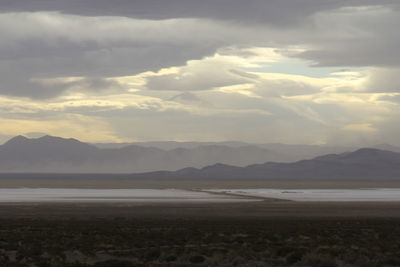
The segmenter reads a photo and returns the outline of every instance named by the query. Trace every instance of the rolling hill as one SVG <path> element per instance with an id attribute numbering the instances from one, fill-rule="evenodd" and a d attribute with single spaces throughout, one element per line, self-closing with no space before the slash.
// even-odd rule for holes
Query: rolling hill
<path id="1" fill-rule="evenodd" d="M 184 179 L 223 179 L 230 180 L 234 179 L 255 180 L 356 180 L 373 180 L 386 179 L 400 180 L 400 153 L 369 148 L 364 148 L 353 152 L 338 154 L 333 154 L 322 156 L 309 160 L 304 160 L 293 163 L 277 163 L 269 162 L 262 164 L 256 164 L 243 167 L 232 166 L 223 164 L 216 164 L 199 169 L 193 168 L 187 168 L 179 170 L 175 172 L 158 172 L 135 174 L 130 177 L 135 178 L 144 178 L 161 179 L 165 178 Z"/>

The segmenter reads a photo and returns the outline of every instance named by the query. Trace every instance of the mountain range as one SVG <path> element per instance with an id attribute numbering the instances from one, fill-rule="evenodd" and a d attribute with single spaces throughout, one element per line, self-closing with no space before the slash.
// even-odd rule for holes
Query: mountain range
<path id="1" fill-rule="evenodd" d="M 289 161 L 291 157 L 281 153 L 265 148 L 243 144 L 244 146 L 213 143 L 189 146 L 177 147 L 168 150 L 150 146 L 131 144 L 127 144 L 120 147 L 116 146 L 109 146 L 109 148 L 101 148 L 94 145 L 81 142 L 75 139 L 66 139 L 47 135 L 42 137 L 30 139 L 23 136 L 14 137 L 0 147 L 0 172 L 43 172 L 66 173 L 132 173 L 163 170 L 168 170 L 172 171 L 187 167 L 195 167 L 199 168 L 217 163 L 228 164 L 238 166 L 245 166 L 256 163 L 262 163 L 268 161 Z"/>
<path id="2" fill-rule="evenodd" d="M 109 144 L 101 146 L 81 142 L 75 139 L 47 136 L 31 139 L 21 136 L 14 137 L 0 147 L 0 172 L 5 173 L 18 172 L 47 173 L 136 173 L 131 177 L 146 177 L 161 178 L 165 177 L 188 178 L 200 178 L 237 179 L 241 178 L 258 179 L 290 179 L 295 178 L 302 179 L 327 178 L 375 178 L 382 176 L 389 178 L 399 177 L 400 159 L 399 148 L 387 145 L 378 145 L 377 147 L 393 151 L 371 148 L 360 149 L 353 152 L 343 152 L 351 148 L 337 147 L 273 144 L 258 145 L 236 142 L 215 143 L 177 142 L 155 142 L 128 144 L 120 146 Z"/>
<path id="3" fill-rule="evenodd" d="M 297 145 L 276 143 L 260 144 L 256 144 L 236 141 L 214 142 L 187 142 L 165 141 L 157 141 L 155 142 L 145 142 L 123 143 L 94 143 L 93 145 L 99 148 L 121 148 L 133 145 L 144 147 L 149 147 L 158 148 L 164 150 L 171 150 L 179 148 L 192 149 L 209 146 L 220 146 L 236 148 L 245 147 L 256 147 L 276 152 L 276 157 L 269 156 L 269 160 L 280 162 L 291 162 L 306 159 L 310 159 L 322 155 L 334 153 L 340 153 L 357 149 L 352 147 L 336 146 L 306 145 Z M 380 146 L 391 148 L 386 150 L 397 149 L 400 151 L 400 148 L 383 144 Z"/>
<path id="4" fill-rule="evenodd" d="M 217 164 L 199 169 L 193 168 L 187 168 L 172 172 L 163 171 L 137 174 L 130 175 L 131 178 L 174 179 L 183 179 L 238 180 L 242 179 L 247 180 L 308 180 L 325 180 L 329 181 L 348 180 L 400 180 L 400 153 L 370 148 L 364 148 L 356 151 L 339 154 L 333 154 L 322 156 L 309 160 L 303 160 L 292 163 L 279 163 L 269 162 L 262 164 L 256 164 L 243 167 L 232 166 L 223 164 Z"/>

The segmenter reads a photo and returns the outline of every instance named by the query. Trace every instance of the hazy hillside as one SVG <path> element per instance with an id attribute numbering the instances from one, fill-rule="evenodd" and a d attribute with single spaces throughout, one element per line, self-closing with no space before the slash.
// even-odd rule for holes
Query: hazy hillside
<path id="1" fill-rule="evenodd" d="M 237 178 L 249 177 L 254 178 L 286 178 L 293 177 L 304 178 L 317 177 L 362 176 L 395 175 L 400 165 L 399 154 L 392 152 L 374 149 L 362 149 L 352 153 L 332 154 L 317 157 L 311 160 L 304 160 L 293 163 L 284 163 L 299 158 L 308 159 L 309 157 L 334 150 L 342 151 L 346 148 L 343 148 L 273 144 L 263 147 L 248 145 L 244 143 L 226 142 L 232 146 L 218 144 L 186 143 L 189 148 L 176 148 L 168 150 L 147 146 L 129 145 L 118 148 L 102 148 L 73 139 L 67 139 L 50 136 L 32 139 L 21 136 L 17 136 L 0 147 L 0 172 L 38 172 L 71 173 L 139 173 L 159 171 L 173 171 L 180 170 L 176 173 L 165 172 L 169 175 L 190 177 Z M 159 144 L 178 145 L 174 142 L 159 142 Z"/>
<path id="2" fill-rule="evenodd" d="M 400 147 L 395 146 L 387 144 L 379 144 L 375 146 L 374 147 L 374 148 L 382 150 L 392 151 L 395 152 L 400 153 Z"/>
<path id="3" fill-rule="evenodd" d="M 180 170 L 176 172 L 162 172 L 146 173 L 134 175 L 131 177 L 144 178 L 167 178 L 190 179 L 261 179 L 278 180 L 289 179 L 308 180 L 312 179 L 321 180 L 345 180 L 350 179 L 355 180 L 400 179 L 400 153 L 368 148 L 364 148 L 353 152 L 338 154 L 334 154 L 317 157 L 311 160 L 304 160 L 293 163 L 268 163 L 252 165 L 245 167 L 238 167 L 221 164 L 217 164 L 200 169 L 188 168 Z"/>
<path id="4" fill-rule="evenodd" d="M 284 160 L 285 156 L 271 150 L 254 146 L 231 147 L 222 145 L 204 145 L 192 148 L 178 148 L 170 150 L 164 150 L 159 148 L 130 145 L 118 148 L 101 149 L 95 146 L 72 139 L 65 139 L 57 137 L 47 136 L 35 139 L 29 139 L 21 135 L 10 140 L 0 147 L 0 172 L 41 172 L 98 173 L 129 173 L 162 170 L 176 170 L 187 167 L 195 167 L 199 168 L 216 163 L 222 163 L 241 166 L 269 161 Z"/>
<path id="5" fill-rule="evenodd" d="M 293 162 L 304 159 L 311 159 L 318 156 L 327 154 L 348 152 L 357 149 L 351 147 L 311 145 L 292 145 L 276 143 L 264 144 L 251 144 L 243 142 L 232 141 L 228 142 L 186 142 L 164 141 L 158 142 L 146 142 L 124 143 L 98 143 L 93 145 L 99 148 L 121 148 L 132 145 L 147 147 L 153 147 L 165 150 L 171 150 L 180 148 L 191 149 L 207 146 L 227 146 L 232 148 L 251 147 L 257 147 L 261 149 L 266 149 L 270 151 L 274 151 L 276 157 L 272 157 L 272 153 L 268 158 L 268 160 L 276 162 Z M 238 165 L 244 165 L 243 163 Z"/>
<path id="6" fill-rule="evenodd" d="M 166 141 L 155 141 L 151 142 L 143 142 L 121 143 L 94 143 L 93 145 L 99 148 L 120 148 L 132 145 L 135 145 L 145 147 L 153 147 L 165 150 L 171 150 L 179 148 L 184 148 L 189 149 L 196 148 L 202 146 L 210 146 L 214 145 L 223 146 L 235 147 L 250 146 L 258 146 L 258 145 L 241 142 L 232 141 L 222 142 L 188 142 Z"/>

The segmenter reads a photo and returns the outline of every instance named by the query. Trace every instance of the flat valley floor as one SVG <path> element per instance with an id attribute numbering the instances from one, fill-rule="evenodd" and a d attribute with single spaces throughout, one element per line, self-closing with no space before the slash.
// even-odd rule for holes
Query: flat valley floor
<path id="1" fill-rule="evenodd" d="M 127 178 L 123 175 L 103 174 L 104 175 L 94 174 L 0 174 L 0 188 L 19 188 L 23 187 L 32 188 L 87 188 L 108 189 L 112 188 L 117 189 L 161 189 L 165 188 L 188 189 L 200 188 L 203 189 L 213 189 L 217 188 L 232 189 L 270 188 L 301 189 L 345 189 L 368 188 L 400 188 L 400 180 L 367 180 L 362 181 L 354 180 L 332 181 L 320 179 L 321 180 L 300 180 L 296 179 L 283 181 L 267 180 L 255 180 L 239 179 L 235 180 L 179 179 L 175 180 L 171 179 L 133 179 Z"/>
<path id="2" fill-rule="evenodd" d="M 400 202 L 320 203 L 316 202 L 264 201 L 240 203 L 167 203 L 163 204 L 129 203 L 96 203 L 78 204 L 68 203 L 48 204 L 44 203 L 14 204 L 0 204 L 0 266 L 400 266 Z"/>

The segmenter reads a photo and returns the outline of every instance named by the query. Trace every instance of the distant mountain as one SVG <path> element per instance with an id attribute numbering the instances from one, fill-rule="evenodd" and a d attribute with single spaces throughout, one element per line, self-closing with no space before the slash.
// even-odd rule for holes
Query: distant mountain
<path id="1" fill-rule="evenodd" d="M 129 145 L 118 148 L 99 148 L 93 145 L 81 142 L 75 139 L 66 139 L 47 135 L 39 138 L 31 139 L 21 136 L 13 138 L 0 147 L 0 172 L 69 173 L 137 173 L 141 177 L 151 177 L 200 178 L 204 179 L 211 178 L 225 179 L 229 178 L 242 179 L 286 179 L 355 178 L 400 177 L 400 158 L 399 153 L 376 149 L 361 149 L 354 152 L 337 153 L 319 156 L 322 153 L 336 149 L 332 147 L 300 146 L 273 144 L 266 147 L 260 147 L 239 142 L 225 143 L 233 146 L 217 144 L 187 143 L 190 148 L 176 148 L 168 150 L 147 146 Z M 293 159 L 302 155 L 306 158 L 316 153 L 316 158 L 287 163 L 290 157 L 290 152 Z M 336 148 L 340 151 L 346 148 Z"/>
<path id="2" fill-rule="evenodd" d="M 221 164 L 217 164 L 198 169 L 191 168 L 187 169 L 183 169 L 175 172 L 158 172 L 137 174 L 130 176 L 133 178 L 145 178 L 162 179 L 166 178 L 183 179 L 214 179 L 283 180 L 365 180 L 388 179 L 400 179 L 400 153 L 369 148 L 365 148 L 352 152 L 337 154 L 333 154 L 317 157 L 311 160 L 304 160 L 293 163 L 274 163 L 270 162 L 262 164 L 250 165 L 246 167 L 239 167 Z"/>
<path id="3" fill-rule="evenodd" d="M 341 153 L 351 151 L 355 149 L 350 147 L 340 147 L 313 145 L 292 145 L 276 143 L 264 144 L 251 144 L 243 142 L 234 141 L 218 142 L 187 142 L 165 141 L 160 141 L 156 142 L 145 142 L 123 143 L 104 143 L 92 144 L 99 148 L 122 148 L 127 146 L 134 145 L 145 147 L 153 147 L 165 150 L 171 150 L 180 148 L 193 149 L 205 146 L 226 146 L 234 148 L 247 147 L 256 147 L 275 152 L 276 157 L 269 156 L 264 162 L 268 160 L 278 162 L 293 162 L 304 159 L 311 159 L 317 156 L 335 153 Z M 243 166 L 245 164 L 239 164 Z"/>
<path id="4" fill-rule="evenodd" d="M 131 173 L 161 170 L 176 170 L 187 167 L 194 167 L 199 168 L 216 163 L 220 163 L 241 166 L 268 161 L 273 161 L 286 158 L 285 156 L 268 149 L 251 146 L 239 146 L 233 147 L 222 145 L 203 145 L 191 148 L 179 148 L 168 150 L 152 147 L 146 147 L 135 145 L 130 145 L 119 148 L 101 148 L 72 139 L 67 139 L 50 136 L 45 136 L 31 140 L 22 136 L 17 136 L 0 147 L 0 172 L 51 172 L 74 173 Z"/>
<path id="5" fill-rule="evenodd" d="M 79 165 L 84 161 L 91 157 L 93 157 L 98 153 L 99 149 L 95 147 L 78 141 L 74 139 L 65 139 L 57 137 L 47 136 L 35 139 L 31 139 L 21 136 L 17 136 L 0 146 L 0 171 L 7 171 L 20 172 L 29 171 L 54 170 L 67 168 L 71 165 Z"/>
<path id="6" fill-rule="evenodd" d="M 336 146 L 316 145 L 297 145 L 289 144 L 271 143 L 269 144 L 262 144 L 257 146 L 262 148 L 266 148 L 271 150 L 276 151 L 286 156 L 286 160 L 281 162 L 293 162 L 305 159 L 311 159 L 318 156 L 329 154 L 338 154 L 353 151 L 357 149 L 353 147 Z"/>
<path id="7" fill-rule="evenodd" d="M 400 147 L 395 146 L 387 144 L 379 144 L 375 146 L 374 147 L 374 148 L 382 150 L 386 150 L 395 152 L 400 153 Z"/>
<path id="8" fill-rule="evenodd" d="M 179 148 L 183 148 L 190 149 L 197 148 L 201 146 L 215 146 L 213 145 L 222 146 L 236 147 L 249 146 L 259 146 L 257 145 L 251 144 L 243 142 L 232 141 L 222 142 L 189 142 L 167 141 L 151 141 L 149 142 L 142 142 L 120 143 L 94 143 L 93 145 L 99 148 L 120 148 L 132 145 L 135 145 L 145 147 L 153 147 L 165 150 L 171 150 Z"/>

